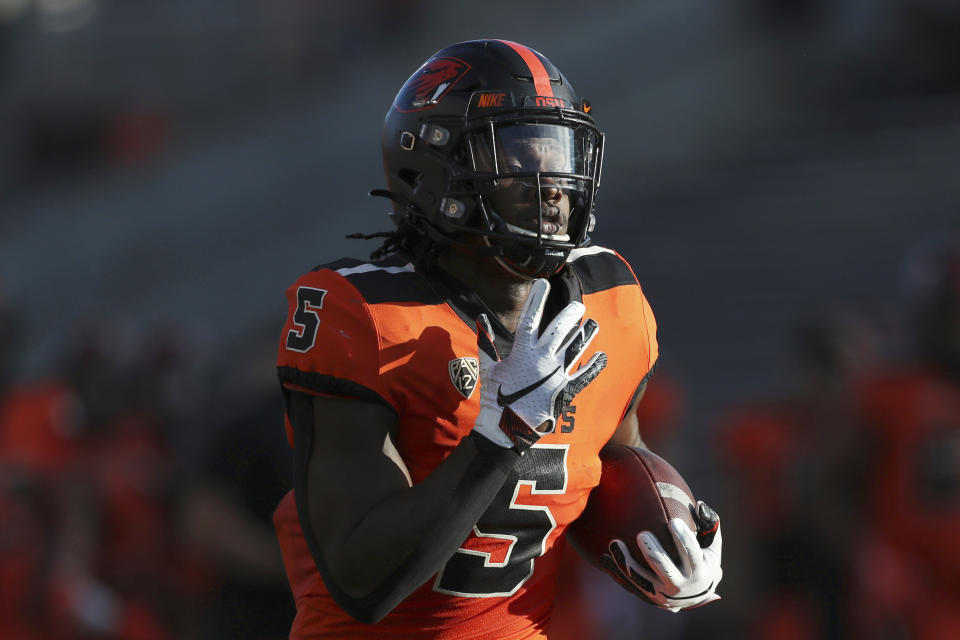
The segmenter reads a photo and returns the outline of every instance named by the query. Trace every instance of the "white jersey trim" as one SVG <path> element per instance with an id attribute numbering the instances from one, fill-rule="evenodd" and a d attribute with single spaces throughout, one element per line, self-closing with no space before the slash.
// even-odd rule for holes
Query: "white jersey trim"
<path id="1" fill-rule="evenodd" d="M 400 267 L 395 266 L 387 267 L 383 267 L 368 263 L 353 267 L 337 269 L 336 272 L 342 276 L 346 276 L 375 271 L 383 271 L 392 274 L 415 271 L 414 266 L 410 263 Z"/>
<path id="2" fill-rule="evenodd" d="M 567 259 L 568 263 L 589 255 L 595 255 L 601 253 L 608 253 L 612 254 L 616 252 L 604 247 L 598 246 L 587 247 L 575 249 L 571 251 Z"/>

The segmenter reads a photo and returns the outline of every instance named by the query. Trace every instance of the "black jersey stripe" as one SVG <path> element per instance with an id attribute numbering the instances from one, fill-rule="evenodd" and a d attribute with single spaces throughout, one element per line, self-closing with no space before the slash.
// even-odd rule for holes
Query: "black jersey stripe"
<path id="1" fill-rule="evenodd" d="M 413 302 L 430 305 L 440 304 L 444 301 L 431 286 L 417 273 L 412 271 L 406 272 L 392 273 L 384 271 L 373 271 L 346 275 L 346 279 L 359 291 L 368 304 L 395 303 L 409 303 Z"/>
<path id="2" fill-rule="evenodd" d="M 359 383 L 329 375 L 304 371 L 291 367 L 277 367 L 278 377 L 281 383 L 291 383 L 321 393 L 358 399 L 382 405 L 396 413 L 396 409 L 379 393 Z"/>
<path id="3" fill-rule="evenodd" d="M 444 300 L 422 276 L 414 270 L 409 260 L 399 256 L 391 256 L 382 260 L 368 261 L 351 258 L 342 259 L 316 267 L 314 271 L 326 269 L 338 272 L 358 290 L 368 304 L 417 302 L 423 304 L 441 304 Z"/>
<path id="4" fill-rule="evenodd" d="M 629 266 L 622 258 L 612 251 L 600 250 L 594 252 L 582 254 L 569 261 L 568 265 L 580 280 L 584 294 L 589 294 L 614 288 L 618 286 L 638 284 L 637 280 Z"/>

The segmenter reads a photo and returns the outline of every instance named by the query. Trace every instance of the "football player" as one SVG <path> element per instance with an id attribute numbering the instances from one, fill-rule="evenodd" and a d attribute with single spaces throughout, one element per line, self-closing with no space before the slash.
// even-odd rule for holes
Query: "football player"
<path id="1" fill-rule="evenodd" d="M 371 192 L 392 200 L 395 229 L 369 260 L 344 259 L 317 267 L 288 288 L 289 315 L 281 336 L 278 363 L 295 463 L 295 489 L 278 505 L 275 521 L 297 606 L 291 637 L 544 638 L 553 603 L 561 535 L 582 510 L 600 475 L 599 450 L 608 443 L 642 445 L 634 412 L 658 354 L 653 314 L 631 268 L 616 252 L 590 244 L 604 142 L 587 101 L 579 98 L 566 78 L 541 54 L 516 42 L 485 40 L 455 44 L 434 54 L 404 84 L 387 115 L 381 142 L 388 189 Z M 702 507 L 700 540 L 687 528 L 674 531 L 682 565 L 676 567 L 655 537 L 638 532 L 650 571 L 613 544 L 609 569 L 621 584 L 664 609 L 677 610 L 711 602 L 720 576 L 720 536 L 716 515 Z"/>

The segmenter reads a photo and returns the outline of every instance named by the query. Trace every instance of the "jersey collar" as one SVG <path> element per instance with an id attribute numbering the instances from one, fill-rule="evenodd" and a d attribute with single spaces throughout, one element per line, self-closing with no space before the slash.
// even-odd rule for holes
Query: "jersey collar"
<path id="1" fill-rule="evenodd" d="M 499 320 L 496 315 L 476 293 L 453 275 L 435 264 L 424 274 L 445 302 L 472 331 L 476 332 L 476 318 L 481 314 L 486 314 L 494 331 L 497 347 L 501 357 L 507 357 L 512 347 L 514 336 Z M 567 264 L 560 272 L 550 277 L 551 289 L 544 312 L 541 327 L 550 321 L 571 301 L 583 302 L 582 284 Z"/>

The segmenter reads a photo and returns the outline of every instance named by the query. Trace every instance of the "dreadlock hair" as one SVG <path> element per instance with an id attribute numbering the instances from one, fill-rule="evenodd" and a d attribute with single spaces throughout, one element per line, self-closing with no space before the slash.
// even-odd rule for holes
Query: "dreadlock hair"
<path id="1" fill-rule="evenodd" d="M 403 243 L 402 234 L 398 231 L 384 231 L 367 234 L 357 232 L 351 233 L 344 236 L 348 239 L 367 240 L 377 238 L 386 238 L 380 247 L 371 252 L 369 256 L 371 260 L 378 260 L 399 251 Z"/>
<path id="2" fill-rule="evenodd" d="M 411 258 L 415 263 L 420 264 L 432 261 L 436 256 L 439 248 L 436 244 L 428 241 L 425 233 L 414 225 L 401 223 L 395 231 L 384 231 L 367 234 L 357 232 L 346 235 L 346 239 L 368 240 L 378 238 L 384 238 L 382 244 L 370 253 L 369 258 L 374 261 L 382 259 L 394 254 L 402 254 Z"/>

